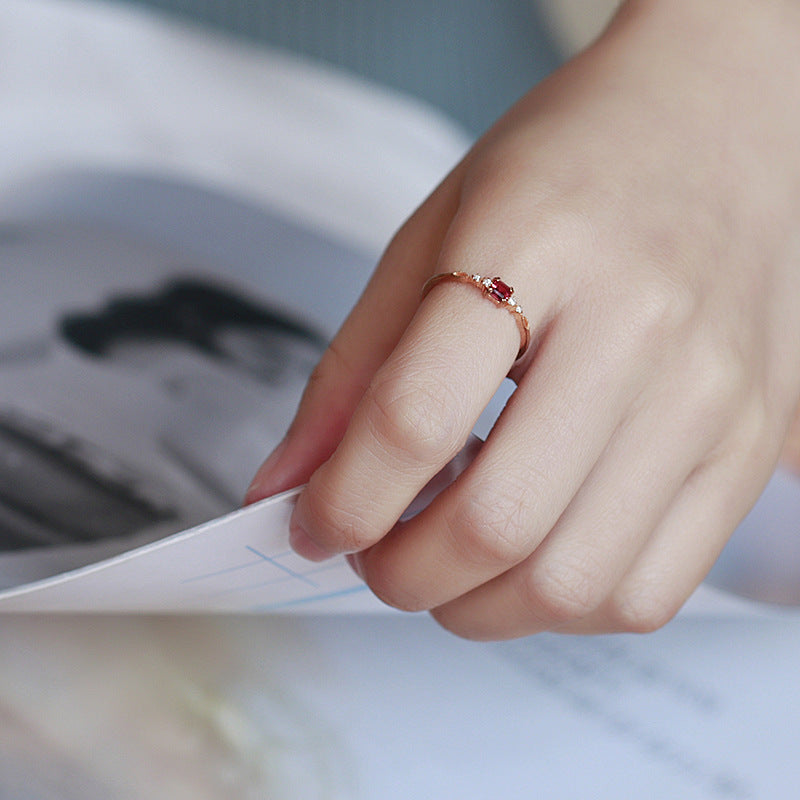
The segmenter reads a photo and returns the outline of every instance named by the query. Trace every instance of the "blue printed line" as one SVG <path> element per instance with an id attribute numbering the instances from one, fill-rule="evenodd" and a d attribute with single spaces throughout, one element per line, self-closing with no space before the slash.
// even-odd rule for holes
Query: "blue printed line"
<path id="1" fill-rule="evenodd" d="M 250 591 L 268 586 L 277 585 L 284 583 L 292 582 L 294 578 L 288 575 L 284 575 L 270 580 L 240 586 L 232 587 L 203 595 L 203 597 L 211 599 L 228 595 Z"/>
<path id="2" fill-rule="evenodd" d="M 186 584 L 223 575 L 263 563 L 263 559 L 260 559 L 242 564 L 222 569 L 212 572 L 188 578 L 180 581 L 181 584 Z"/>
<path id="3" fill-rule="evenodd" d="M 209 594 L 203 596 L 211 598 L 244 592 L 251 591 L 265 587 L 288 582 L 293 580 L 295 576 L 285 575 L 285 576 L 234 587 L 222 590 Z M 338 562 L 333 562 L 311 569 L 305 573 L 306 576 L 313 575 L 340 568 L 341 566 Z M 260 561 L 254 563 L 261 563 Z"/>
<path id="4" fill-rule="evenodd" d="M 303 574 L 308 575 L 314 575 L 328 571 L 342 569 L 342 564 L 337 560 L 333 560 L 308 570 Z"/>
<path id="5" fill-rule="evenodd" d="M 272 604 L 257 606 L 252 609 L 253 612 L 261 612 L 277 610 L 317 602 L 349 595 L 365 591 L 369 588 L 364 583 L 359 585 L 318 595 L 307 596 L 293 599 Z"/>
<path id="6" fill-rule="evenodd" d="M 245 545 L 247 549 L 264 560 L 295 578 L 306 583 L 311 586 L 317 588 L 318 584 L 305 576 L 283 565 L 249 545 Z"/>

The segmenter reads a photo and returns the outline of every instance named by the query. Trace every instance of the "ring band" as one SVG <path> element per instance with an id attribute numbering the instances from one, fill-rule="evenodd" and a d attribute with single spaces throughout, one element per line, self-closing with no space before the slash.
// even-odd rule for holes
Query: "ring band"
<path id="1" fill-rule="evenodd" d="M 511 313 L 517 323 L 520 334 L 520 347 L 515 361 L 519 360 L 526 352 L 531 342 L 530 327 L 529 322 L 521 307 L 514 297 L 514 289 L 497 277 L 491 278 L 485 278 L 480 275 L 457 271 L 437 274 L 428 279 L 424 285 L 421 294 L 421 298 L 425 297 L 435 285 L 447 281 L 453 281 L 472 285 L 481 290 L 485 296 Z"/>

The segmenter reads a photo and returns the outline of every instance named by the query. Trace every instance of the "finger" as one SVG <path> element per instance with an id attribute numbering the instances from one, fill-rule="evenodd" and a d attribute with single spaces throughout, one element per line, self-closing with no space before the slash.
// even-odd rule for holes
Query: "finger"
<path id="1" fill-rule="evenodd" d="M 257 472 L 247 492 L 245 502 L 250 503 L 305 482 L 316 467 L 328 458 L 338 444 L 354 410 L 376 370 L 394 348 L 417 308 L 420 286 L 433 271 L 443 239 L 458 205 L 462 168 L 458 166 L 407 221 L 392 240 L 358 303 L 354 307 L 313 373 L 302 398 L 294 420 L 284 439 Z"/>
<path id="2" fill-rule="evenodd" d="M 725 459 L 712 463 L 694 473 L 665 518 L 606 602 L 597 612 L 570 628 L 568 632 L 648 632 L 658 629 L 671 620 L 708 573 L 734 530 L 749 511 L 774 470 L 776 455 L 760 441 L 749 453 L 736 449 Z"/>
<path id="3" fill-rule="evenodd" d="M 585 316 L 577 310 L 558 317 L 543 340 L 534 361 L 477 458 L 456 483 L 440 495 L 423 513 L 398 527 L 388 538 L 356 558 L 363 577 L 384 602 L 411 610 L 437 607 L 506 571 L 529 556 L 551 530 L 587 478 L 628 412 L 640 382 L 639 365 L 627 349 L 600 348 L 601 338 L 586 329 Z"/>
<path id="4" fill-rule="evenodd" d="M 800 474 L 800 407 L 796 407 L 793 413 L 781 456 L 781 462 L 796 474 Z"/>
<path id="5" fill-rule="evenodd" d="M 512 638 L 564 627 L 580 621 L 600 608 L 645 546 L 703 454 L 708 451 L 717 432 L 709 429 L 695 432 L 688 430 L 672 415 L 672 395 L 664 392 L 640 412 L 631 416 L 621 428 L 556 525 L 532 555 L 507 572 L 433 611 L 441 625 L 467 638 L 484 639 Z"/>
<path id="6" fill-rule="evenodd" d="M 363 397 L 363 411 L 357 414 L 335 453 L 314 476 L 306 493 L 299 498 L 293 520 L 293 545 L 305 555 L 362 549 L 384 536 L 419 490 L 461 446 L 468 431 L 510 366 L 516 348 L 507 350 L 509 330 L 518 348 L 519 333 L 507 310 L 488 305 L 472 287 L 437 286 L 430 294 L 398 349 L 375 375 L 369 393 Z M 489 276 L 500 274 L 518 287 L 531 324 L 534 343 L 553 315 L 556 300 L 564 290 L 563 270 L 546 270 L 553 248 L 548 244 L 551 226 L 543 215 L 539 224 L 546 236 L 536 237 L 533 221 L 526 220 L 526 237 L 511 235 L 519 222 L 527 195 L 516 190 L 510 207 L 504 200 L 505 171 L 498 180 L 480 181 L 468 191 L 462 186 L 457 211 L 443 239 L 436 268 L 427 273 L 461 271 Z M 459 293 L 474 311 L 464 314 L 442 300 L 443 293 Z M 487 320 L 505 317 L 499 324 L 505 332 L 498 335 Z M 559 249 L 573 247 L 574 238 L 559 238 Z"/>
<path id="7" fill-rule="evenodd" d="M 389 360 L 380 368 L 353 417 L 337 450 L 313 475 L 306 490 L 299 497 L 292 521 L 292 541 L 304 555 L 311 551 L 301 543 L 307 536 L 325 552 L 353 552 L 372 545 L 390 530 L 423 486 L 462 448 L 476 420 L 504 378 L 519 349 L 519 329 L 508 311 L 486 301 L 475 287 L 452 283 L 437 285 L 426 298 Z"/>

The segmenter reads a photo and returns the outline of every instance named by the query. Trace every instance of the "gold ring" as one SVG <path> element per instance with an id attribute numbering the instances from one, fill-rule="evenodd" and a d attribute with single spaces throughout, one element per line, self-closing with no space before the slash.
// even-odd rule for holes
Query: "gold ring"
<path id="1" fill-rule="evenodd" d="M 421 297 L 424 298 L 435 285 L 447 281 L 453 281 L 472 285 L 481 290 L 483 294 L 496 304 L 503 307 L 512 314 L 517 323 L 520 334 L 520 347 L 515 361 L 519 360 L 526 352 L 531 342 L 530 327 L 529 322 L 521 307 L 515 298 L 513 288 L 497 277 L 491 278 L 485 278 L 480 275 L 457 271 L 437 274 L 428 279 L 422 289 Z"/>

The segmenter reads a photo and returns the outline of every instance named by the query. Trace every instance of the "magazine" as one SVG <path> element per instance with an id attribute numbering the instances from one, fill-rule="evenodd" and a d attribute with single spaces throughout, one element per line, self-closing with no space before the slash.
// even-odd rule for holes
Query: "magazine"
<path id="1" fill-rule="evenodd" d="M 257 467 L 284 434 L 306 381 L 346 305 L 330 308 L 337 292 L 366 270 L 365 256 L 274 216 L 204 189 L 138 176 L 80 176 L 60 180 L 81 200 L 39 202 L 36 213 L 15 211 L 0 222 L 0 257 L 4 273 L 0 320 L 0 589 L 15 590 L 40 581 L 136 552 L 236 510 Z M 269 563 L 278 555 L 265 537 L 277 524 L 262 517 L 235 552 L 290 578 L 307 568 L 280 543 L 283 563 Z M 103 204 L 113 204 L 118 215 L 127 203 L 159 219 L 165 230 L 134 234 L 111 221 Z M 236 238 L 229 262 L 212 263 L 190 247 L 214 222 L 215 247 Z M 224 571 L 225 553 L 211 547 L 209 572 Z M 162 609 L 166 598 L 149 590 L 142 599 Z M 242 577 L 251 583 L 263 580 L 263 571 L 242 569 Z M 339 567 L 349 585 L 357 581 L 348 567 Z M 246 609 L 258 605 L 257 591 L 244 600 Z M 203 574 L 194 553 L 191 578 Z M 267 505 L 273 509 L 290 507 L 290 498 Z M 310 303 L 307 289 L 311 275 L 317 292 Z M 328 592 L 340 584 L 314 580 Z M 221 607 L 241 609 L 241 597 Z M 128 607 L 110 598 L 105 608 Z M 63 599 L 46 608 L 67 608 Z M 208 595 L 220 590 L 211 580 Z M 135 213 L 125 218 L 135 228 Z M 307 589 L 312 580 L 296 580 Z M 314 313 L 321 303 L 328 313 Z"/>

